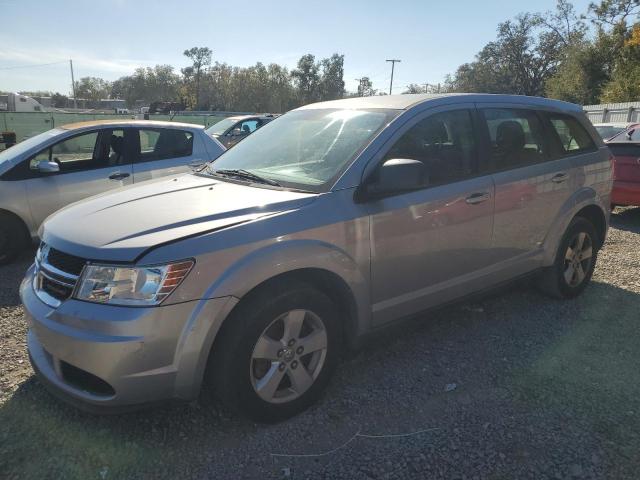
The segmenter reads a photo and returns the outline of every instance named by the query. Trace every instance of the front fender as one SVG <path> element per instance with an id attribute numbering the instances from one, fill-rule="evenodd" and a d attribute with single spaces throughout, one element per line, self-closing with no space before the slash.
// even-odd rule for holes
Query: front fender
<path id="1" fill-rule="evenodd" d="M 281 274 L 306 269 L 315 269 L 330 272 L 340 277 L 351 291 L 358 311 L 357 331 L 362 332 L 369 324 L 370 319 L 368 305 L 370 306 L 368 280 L 368 264 L 360 265 L 349 253 L 335 245 L 320 240 L 292 239 L 271 244 L 255 250 L 229 266 L 206 291 L 205 298 L 232 297 L 241 298 L 254 288 L 266 281 Z"/>

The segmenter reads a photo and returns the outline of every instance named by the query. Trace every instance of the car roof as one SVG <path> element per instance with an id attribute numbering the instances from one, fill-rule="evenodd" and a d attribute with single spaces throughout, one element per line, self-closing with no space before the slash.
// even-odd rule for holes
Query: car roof
<path id="1" fill-rule="evenodd" d="M 572 111 L 582 111 L 582 108 L 578 105 L 562 101 L 543 98 L 518 95 L 459 93 L 449 93 L 445 94 L 408 94 L 359 97 L 315 103 L 300 107 L 299 110 L 328 108 L 351 109 L 384 109 L 407 110 L 419 104 L 430 102 L 436 102 L 444 104 L 453 103 L 482 102 L 500 102 L 526 104 Z"/>
<path id="2" fill-rule="evenodd" d="M 90 128 L 95 127 L 106 127 L 110 126 L 119 127 L 133 126 L 144 127 L 169 128 L 187 128 L 204 129 L 203 125 L 189 123 L 177 122 L 144 120 L 122 119 L 115 119 L 111 120 L 95 120 L 71 123 L 57 127 L 66 130 L 73 130 Z"/>
<path id="3" fill-rule="evenodd" d="M 248 114 L 250 115 L 241 115 L 231 116 L 224 118 L 226 119 L 234 121 L 240 121 L 251 118 L 268 119 L 273 119 L 280 115 L 278 114 L 252 114 L 254 115 Z"/>

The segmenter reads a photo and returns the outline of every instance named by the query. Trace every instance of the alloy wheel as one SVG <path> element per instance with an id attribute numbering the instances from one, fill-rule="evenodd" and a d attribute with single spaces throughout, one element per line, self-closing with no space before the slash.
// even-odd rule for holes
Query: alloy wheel
<path id="1" fill-rule="evenodd" d="M 293 401 L 305 393 L 314 383 L 323 368 L 327 352 L 328 339 L 325 326 L 320 317 L 311 311 L 296 308 L 280 316 L 270 323 L 258 339 L 252 352 L 250 364 L 250 375 L 252 386 L 260 398 L 269 403 L 283 403 Z"/>
<path id="2" fill-rule="evenodd" d="M 591 267 L 593 252 L 593 243 L 591 237 L 585 232 L 578 232 L 571 240 L 565 254 L 564 263 L 564 278 L 567 284 L 571 287 L 578 287 L 584 280 Z"/>

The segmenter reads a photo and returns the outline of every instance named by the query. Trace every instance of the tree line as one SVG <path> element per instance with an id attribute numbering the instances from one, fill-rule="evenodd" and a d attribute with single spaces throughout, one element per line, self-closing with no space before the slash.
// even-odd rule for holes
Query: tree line
<path id="1" fill-rule="evenodd" d="M 525 12 L 498 25 L 496 38 L 483 47 L 471 62 L 462 64 L 439 85 L 410 84 L 404 93 L 476 92 L 517 94 L 550 97 L 581 104 L 634 101 L 640 100 L 640 0 L 605 0 L 590 4 L 586 12 L 578 12 L 568 0 L 557 0 L 556 10 L 545 12 Z M 307 103 L 353 96 L 385 95 L 382 91 L 375 90 L 369 77 L 361 78 L 356 92 L 346 92 L 344 78 L 344 55 L 336 53 L 330 57 L 317 60 L 313 54 L 303 55 L 292 70 L 275 63 L 265 65 L 259 62 L 249 67 L 238 67 L 212 60 L 213 52 L 207 47 L 194 47 L 183 52 L 191 64 L 178 72 L 170 65 L 141 68 L 112 82 L 96 77 L 83 77 L 75 83 L 75 96 L 86 99 L 121 98 L 131 107 L 159 102 L 174 102 L 189 110 L 283 112 Z M 62 105 L 66 96 L 52 93 L 54 104 Z"/>
<path id="2" fill-rule="evenodd" d="M 266 65 L 259 62 L 249 67 L 236 67 L 226 63 L 212 62 L 213 52 L 207 47 L 195 47 L 184 51 L 184 55 L 191 60 L 191 65 L 177 72 L 172 65 L 157 65 L 153 67 L 138 68 L 131 74 L 110 82 L 98 77 L 83 77 L 75 82 L 75 97 L 94 101 L 110 98 L 124 99 L 129 108 L 159 102 L 169 102 L 181 105 L 183 109 L 200 110 L 270 112 L 283 112 L 307 103 L 343 98 L 345 94 L 344 71 L 344 55 L 336 53 L 330 57 L 317 60 L 313 54 L 303 55 L 299 60 L 296 68 L 290 71 L 287 67 L 273 63 Z M 60 93 L 44 92 L 22 92 L 39 96 L 51 96 L 54 107 L 68 104 L 68 98 Z"/>
<path id="3" fill-rule="evenodd" d="M 584 105 L 611 102 L 640 101 L 640 24 L 638 20 L 640 0 L 603 0 L 599 3 L 591 3 L 586 12 L 578 13 L 568 0 L 557 0 L 556 10 L 542 13 L 522 13 L 515 18 L 499 24 L 496 39 L 482 48 L 473 62 L 462 64 L 443 84 L 443 91 L 463 92 L 508 93 L 550 97 Z"/>

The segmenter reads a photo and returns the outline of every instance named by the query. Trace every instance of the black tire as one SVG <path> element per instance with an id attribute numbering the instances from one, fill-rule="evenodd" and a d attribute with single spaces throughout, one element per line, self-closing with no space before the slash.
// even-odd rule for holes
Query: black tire
<path id="1" fill-rule="evenodd" d="M 593 274 L 600 245 L 600 240 L 594 225 L 584 217 L 575 217 L 569 225 L 561 241 L 552 266 L 545 268 L 539 279 L 538 286 L 541 291 L 554 298 L 565 299 L 573 298 L 581 294 L 588 284 Z M 571 260 L 566 259 L 569 249 L 581 234 L 586 235 L 584 243 L 590 242 L 592 254 L 588 263 L 584 260 L 580 261 L 580 268 L 585 275 L 579 282 L 579 275 L 572 276 L 570 269 Z M 567 275 L 571 276 L 571 281 L 566 280 Z"/>
<path id="2" fill-rule="evenodd" d="M 0 265 L 8 264 L 25 248 L 28 242 L 25 227 L 18 219 L 11 215 L 4 213 L 0 213 Z"/>
<path id="3" fill-rule="evenodd" d="M 333 300 L 310 285 L 299 282 L 283 281 L 261 289 L 242 301 L 227 320 L 210 356 L 206 379 L 213 389 L 213 393 L 231 410 L 238 411 L 256 421 L 270 423 L 286 419 L 301 412 L 317 401 L 327 384 L 338 361 L 341 348 L 341 315 Z M 271 403 L 260 397 L 254 387 L 256 358 L 252 358 L 257 343 L 273 325 L 274 321 L 289 311 L 309 310 L 314 319 L 320 318 L 326 334 L 326 349 L 316 377 L 311 386 L 298 397 L 282 403 Z M 286 386 L 293 364 L 288 362 L 284 380 Z M 302 368 L 303 359 L 299 356 L 300 362 L 298 368 Z M 269 361 L 268 365 L 272 368 L 274 364 Z M 306 326 L 308 317 L 303 322 Z"/>

